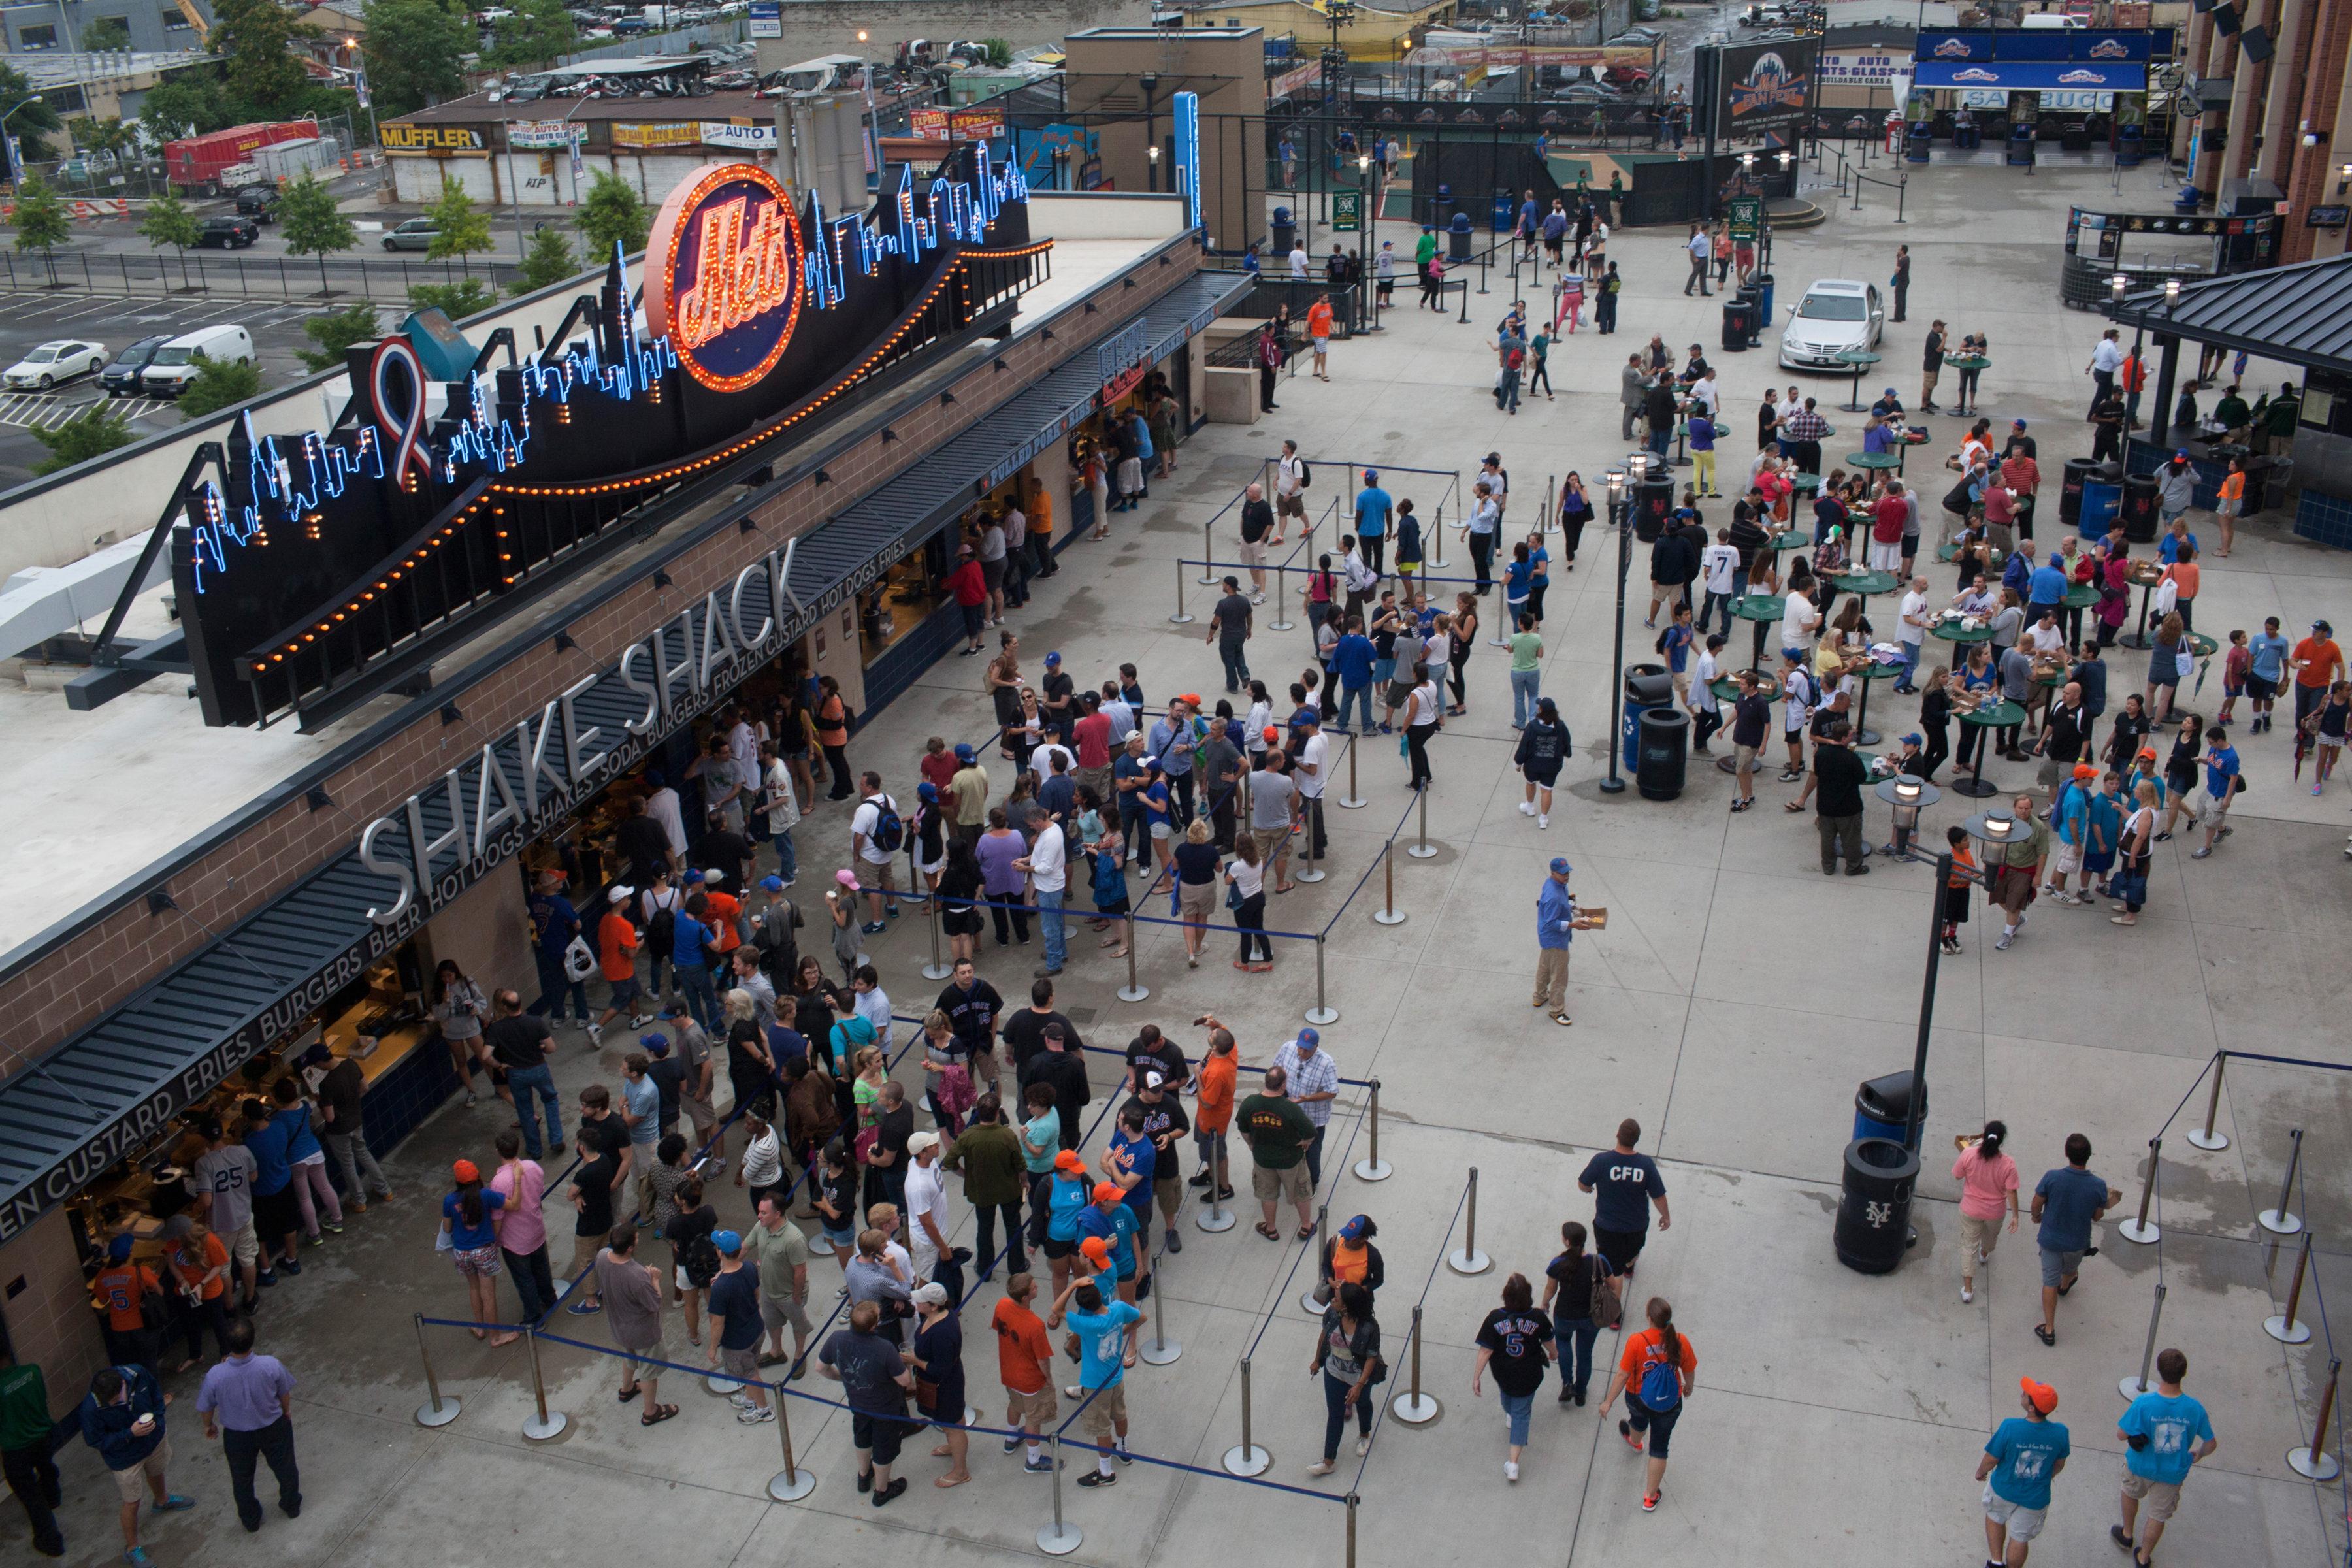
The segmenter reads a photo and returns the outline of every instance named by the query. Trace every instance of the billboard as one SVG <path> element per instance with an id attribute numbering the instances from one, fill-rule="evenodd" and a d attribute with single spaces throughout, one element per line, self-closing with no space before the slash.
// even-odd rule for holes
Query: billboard
<path id="1" fill-rule="evenodd" d="M 1732 141 L 1791 131 L 1806 120 L 1812 91 L 1820 38 L 1808 37 L 1722 46 L 1717 52 L 1712 91 L 1706 96 L 1715 116 L 1715 132 L 1719 140 Z"/>
<path id="2" fill-rule="evenodd" d="M 782 35 L 781 16 L 781 0 L 750 0 L 747 36 L 751 38 L 780 38 Z"/>

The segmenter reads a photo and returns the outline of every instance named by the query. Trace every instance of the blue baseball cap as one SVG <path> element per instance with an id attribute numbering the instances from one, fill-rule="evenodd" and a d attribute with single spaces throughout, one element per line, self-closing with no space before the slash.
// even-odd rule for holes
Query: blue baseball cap
<path id="1" fill-rule="evenodd" d="M 1341 1238 L 1352 1243 L 1361 1240 L 1370 1226 L 1369 1216 L 1358 1214 L 1343 1225 L 1339 1233 Z"/>
<path id="2" fill-rule="evenodd" d="M 716 883 L 723 880 L 723 874 L 715 868 L 698 870 L 689 870 L 686 879 L 689 884 Z"/>
<path id="3" fill-rule="evenodd" d="M 959 762 L 969 763 L 975 760 L 976 754 L 973 747 L 968 743 L 958 743 L 954 748 L 954 755 Z"/>
<path id="4" fill-rule="evenodd" d="M 771 874 L 761 879 L 759 885 L 761 889 L 772 894 L 782 891 L 786 886 L 783 880 L 779 875 Z"/>
<path id="5" fill-rule="evenodd" d="M 133 1249 L 133 1238 L 126 1233 L 113 1237 L 109 1244 L 108 1252 L 110 1260 L 117 1263 L 126 1261 L 131 1256 Z"/>
<path id="6" fill-rule="evenodd" d="M 1298 1043 L 1310 1047 L 1319 1045 L 1319 1033 L 1310 1026 L 1300 1030 L 1297 1037 Z"/>
<path id="7" fill-rule="evenodd" d="M 671 1046 L 667 1037 L 657 1033 L 651 1033 L 640 1037 L 639 1044 L 651 1057 L 665 1058 L 670 1053 Z"/>
<path id="8" fill-rule="evenodd" d="M 918 789 L 918 798 L 926 803 L 936 803 L 939 798 L 937 785 L 927 780 L 920 783 Z"/>
<path id="9" fill-rule="evenodd" d="M 740 1234 L 730 1229 L 723 1229 L 714 1233 L 711 1239 L 721 1255 L 733 1256 L 740 1254 L 742 1243 Z"/>
<path id="10" fill-rule="evenodd" d="M 1057 651 L 1049 651 L 1045 657 L 1045 664 L 1048 666 L 1058 666 L 1062 661 L 1062 655 Z"/>
<path id="11" fill-rule="evenodd" d="M 1923 736 L 1918 732 L 1915 731 L 1907 733 L 1901 738 L 1903 742 L 1906 744 L 1923 744 Z"/>
<path id="12" fill-rule="evenodd" d="M 1559 876 L 1567 876 L 1572 872 L 1572 865 L 1564 858 L 1556 857 L 1549 863 L 1549 869 L 1552 874 Z"/>

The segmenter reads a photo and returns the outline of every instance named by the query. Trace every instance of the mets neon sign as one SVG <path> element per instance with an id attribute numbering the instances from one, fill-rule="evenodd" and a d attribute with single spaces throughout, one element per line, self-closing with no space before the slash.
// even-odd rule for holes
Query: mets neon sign
<path id="1" fill-rule="evenodd" d="M 800 221 L 790 195 L 772 175 L 755 164 L 708 165 L 675 190 L 660 209 L 648 246 L 647 319 L 654 334 L 667 336 L 688 374 L 711 390 L 733 393 L 755 384 L 772 369 L 789 343 L 803 305 L 804 249 Z"/>
<path id="2" fill-rule="evenodd" d="M 1734 85 L 1730 91 L 1730 107 L 1734 119 L 1779 108 L 1802 108 L 1807 95 L 1807 78 L 1792 72 L 1777 53 L 1767 53 L 1757 58 L 1745 80 Z"/>

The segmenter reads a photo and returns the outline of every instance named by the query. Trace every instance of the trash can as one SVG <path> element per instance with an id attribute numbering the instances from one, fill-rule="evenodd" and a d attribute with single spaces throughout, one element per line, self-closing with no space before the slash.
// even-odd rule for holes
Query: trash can
<path id="1" fill-rule="evenodd" d="M 2194 216 L 2200 210 L 2205 199 L 2202 194 L 2193 183 L 2180 188 L 2173 201 L 2173 210 L 2177 215 Z"/>
<path id="2" fill-rule="evenodd" d="M 2111 461 L 2094 466 L 2085 475 L 2083 488 L 2081 510 L 2077 523 L 2079 534 L 2086 543 L 2105 537 L 2119 510 L 2123 482 L 2120 466 Z"/>
<path id="3" fill-rule="evenodd" d="M 1888 1138 L 1899 1143 L 1904 1140 L 1911 1110 L 1912 1074 L 1907 1070 L 1864 1081 L 1857 1089 L 1853 1138 Z M 1920 1106 L 1923 1123 L 1926 1107 Z"/>
<path id="4" fill-rule="evenodd" d="M 1918 121 L 1910 126 L 1905 151 L 1906 162 L 1923 164 L 1929 162 L 1933 138 L 1932 124 Z"/>
<path id="5" fill-rule="evenodd" d="M 1637 760 L 1634 769 L 1637 788 L 1643 798 L 1664 801 L 1677 798 L 1685 786 L 1689 724 L 1688 716 L 1676 707 L 1645 708 L 1637 729 Z"/>
<path id="6" fill-rule="evenodd" d="M 2118 168 L 2136 168 L 2143 159 L 2145 143 L 2143 129 L 2137 125 L 2126 125 L 2118 129 L 2115 155 L 2116 163 Z"/>
<path id="7" fill-rule="evenodd" d="M 1754 327 L 1755 306 L 1751 300 L 1736 298 L 1725 302 L 1722 308 L 1721 346 L 1727 352 L 1747 352 Z"/>
<path id="8" fill-rule="evenodd" d="M 1453 218 L 1449 229 L 1449 243 L 1447 256 L 1449 262 L 1468 262 L 1472 258 L 1473 223 L 1467 213 L 1456 212 Z"/>
<path id="9" fill-rule="evenodd" d="M 1834 1220 L 1833 1245 L 1838 1259 L 1852 1269 L 1869 1274 L 1886 1274 L 1898 1267 L 1910 1242 L 1908 1211 L 1919 1169 L 1918 1156 L 1896 1141 L 1860 1136 L 1845 1148 L 1842 1196 Z"/>
<path id="10" fill-rule="evenodd" d="M 2032 167 L 2035 162 L 2034 139 L 2034 126 L 2029 122 L 2013 125 L 2011 131 L 2006 155 L 2006 165 L 2013 167 Z"/>
<path id="11" fill-rule="evenodd" d="M 1769 331 L 1774 319 L 1774 278 L 1769 272 L 1759 271 L 1751 276 L 1750 283 L 1754 288 L 1758 311 L 1757 326 L 1759 333 Z"/>
<path id="12" fill-rule="evenodd" d="M 1655 710 L 1672 708 L 1674 694 L 1670 674 L 1663 665 L 1644 663 L 1628 667 L 1623 673 L 1623 695 L 1620 738 L 1621 765 L 1625 772 L 1639 774 L 1641 728 L 1643 716 Z"/>
<path id="13" fill-rule="evenodd" d="M 1675 482 L 1671 469 L 1654 463 L 1646 472 L 1646 477 L 1633 487 L 1632 500 L 1634 537 L 1641 543 L 1653 543 L 1657 540 L 1675 510 Z"/>
<path id="14" fill-rule="evenodd" d="M 1762 326 L 1768 319 L 1764 313 L 1760 292 L 1752 278 L 1739 285 L 1735 297 L 1748 306 L 1748 346 L 1753 347 L 1759 345 Z"/>
<path id="15" fill-rule="evenodd" d="M 2126 476 L 2121 487 L 2120 509 L 2126 542 L 2136 543 L 2152 542 L 2157 537 L 2160 518 L 2158 479 L 2151 472 Z"/>
<path id="16" fill-rule="evenodd" d="M 1278 276 L 1287 276 L 1286 258 L 1296 242 L 1297 227 L 1292 210 L 1287 205 L 1278 205 L 1274 208 L 1269 226 L 1271 256 L 1269 259 Z"/>
<path id="17" fill-rule="evenodd" d="M 2063 468 L 2059 513 L 2062 527 L 2072 529 L 2079 525 L 2083 504 L 2084 482 L 2095 466 L 2088 457 L 2067 458 Z"/>

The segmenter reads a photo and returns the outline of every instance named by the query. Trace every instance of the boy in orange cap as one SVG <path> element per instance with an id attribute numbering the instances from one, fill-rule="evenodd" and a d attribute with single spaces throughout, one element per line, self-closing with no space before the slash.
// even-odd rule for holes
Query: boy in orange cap
<path id="1" fill-rule="evenodd" d="M 2053 1479 L 2064 1468 L 2071 1447 L 2067 1427 L 2048 1418 L 2059 1404 L 2055 1389 L 2028 1377 L 2021 1380 L 2021 1415 L 2004 1419 L 1987 1445 L 1975 1475 L 1984 1485 L 1981 1498 L 1989 1551 L 1987 1568 L 2023 1568 L 2031 1542 L 2042 1530 L 2051 1500 Z"/>

